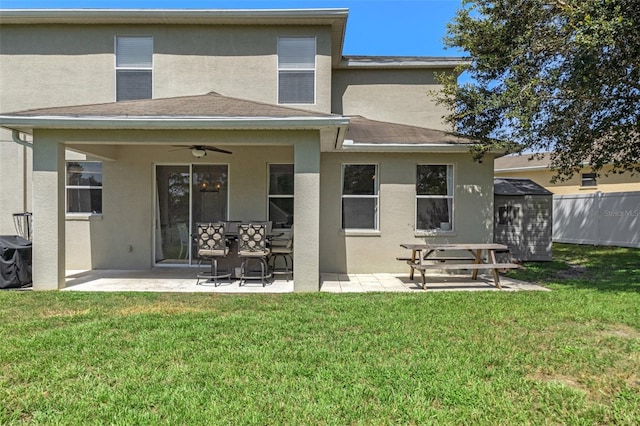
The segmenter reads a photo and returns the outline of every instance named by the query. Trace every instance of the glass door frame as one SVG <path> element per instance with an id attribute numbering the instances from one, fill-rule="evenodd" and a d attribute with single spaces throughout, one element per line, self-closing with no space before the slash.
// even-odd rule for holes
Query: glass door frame
<path id="1" fill-rule="evenodd" d="M 181 162 L 159 162 L 152 165 L 152 192 L 152 242 L 151 258 L 153 267 L 191 267 L 197 264 L 196 260 L 193 255 L 193 243 L 188 244 L 187 263 L 163 263 L 157 261 L 157 230 L 160 225 L 158 213 L 159 200 L 157 176 L 158 167 L 166 166 L 171 167 L 188 167 L 189 181 L 189 199 L 188 228 L 190 236 L 194 226 L 194 196 L 193 192 L 194 182 L 194 166 L 226 166 L 227 170 L 227 190 L 226 199 L 225 220 L 228 220 L 230 201 L 229 175 L 230 163 L 203 163 Z"/>

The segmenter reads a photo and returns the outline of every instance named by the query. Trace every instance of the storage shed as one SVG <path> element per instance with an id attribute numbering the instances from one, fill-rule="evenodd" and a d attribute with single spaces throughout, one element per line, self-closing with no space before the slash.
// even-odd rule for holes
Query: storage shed
<path id="1" fill-rule="evenodd" d="M 552 217 L 553 193 L 529 179 L 509 178 L 494 178 L 494 242 L 508 245 L 513 261 L 552 261 Z"/>

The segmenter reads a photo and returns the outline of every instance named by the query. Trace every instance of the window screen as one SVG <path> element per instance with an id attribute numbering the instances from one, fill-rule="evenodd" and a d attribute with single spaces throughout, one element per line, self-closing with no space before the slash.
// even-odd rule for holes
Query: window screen
<path id="1" fill-rule="evenodd" d="M 148 36 L 117 36 L 116 41 L 116 101 L 143 99 L 148 99 L 152 98 L 152 78 L 153 56 L 153 38 Z"/>
<path id="2" fill-rule="evenodd" d="M 425 230 L 451 231 L 453 227 L 453 169 L 452 165 L 418 165 L 416 179 L 416 230 Z"/>
<path id="3" fill-rule="evenodd" d="M 80 161 L 73 162 L 67 162 L 66 186 L 67 210 L 68 213 L 87 213 L 102 214 L 102 162 Z"/>
<path id="4" fill-rule="evenodd" d="M 315 71 L 316 41 L 315 37 L 280 37 L 278 40 L 278 102 L 282 104 L 290 103 L 303 104 L 311 104 L 315 103 Z"/>
<path id="5" fill-rule="evenodd" d="M 268 207 L 268 220 L 272 221 L 274 228 L 291 228 L 293 224 L 294 212 L 294 164 L 269 164 L 269 184 Z"/>
<path id="6" fill-rule="evenodd" d="M 378 230 L 378 202 L 379 198 L 378 191 L 378 166 L 374 164 L 343 164 L 342 201 L 342 229 L 355 229 Z"/>

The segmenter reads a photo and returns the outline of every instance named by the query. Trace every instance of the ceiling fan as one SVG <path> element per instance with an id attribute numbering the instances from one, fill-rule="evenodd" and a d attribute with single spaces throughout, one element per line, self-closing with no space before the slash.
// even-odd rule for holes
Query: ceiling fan
<path id="1" fill-rule="evenodd" d="M 232 154 L 232 152 L 214 146 L 200 145 L 174 145 L 174 147 L 178 147 L 178 149 L 171 150 L 170 152 L 176 151 L 184 149 L 190 149 L 194 157 L 199 158 L 206 156 L 207 151 L 211 151 L 216 152 L 227 154 Z"/>

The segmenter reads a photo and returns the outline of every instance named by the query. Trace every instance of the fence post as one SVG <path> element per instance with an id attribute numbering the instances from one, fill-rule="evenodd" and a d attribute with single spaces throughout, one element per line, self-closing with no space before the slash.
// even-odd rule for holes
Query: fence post
<path id="1" fill-rule="evenodd" d="M 596 221 L 595 219 L 596 229 L 594 245 L 599 246 L 601 243 L 601 219 L 602 221 L 601 214 L 601 199 L 602 199 L 600 191 L 597 191 L 593 194 L 594 198 L 594 208 L 595 206 L 594 212 L 596 215 Z"/>

